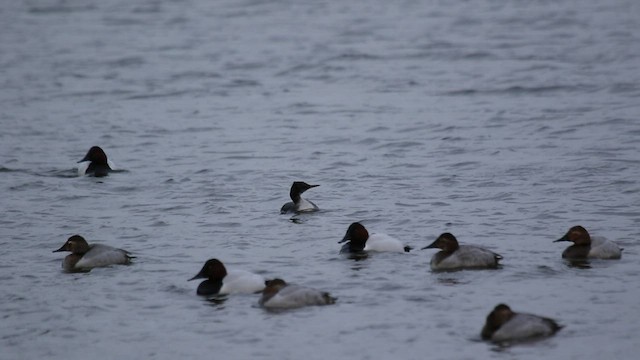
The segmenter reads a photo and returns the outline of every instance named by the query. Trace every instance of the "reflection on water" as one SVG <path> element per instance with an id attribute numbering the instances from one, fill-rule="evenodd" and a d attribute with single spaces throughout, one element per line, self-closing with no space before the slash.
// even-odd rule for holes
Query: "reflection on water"
<path id="1" fill-rule="evenodd" d="M 227 301 L 228 297 L 229 296 L 221 295 L 211 297 L 207 297 L 206 300 L 210 305 L 221 310 L 221 309 L 225 308 L 223 306 L 226 301 Z"/>
<path id="2" fill-rule="evenodd" d="M 437 280 L 439 284 L 451 286 L 452 285 L 460 285 L 464 283 L 459 280 L 460 279 L 454 278 L 448 278 L 438 277 Z"/>
<path id="3" fill-rule="evenodd" d="M 591 269 L 591 266 L 590 261 L 586 260 L 567 260 L 565 259 L 566 264 L 567 262 L 568 267 L 582 269 Z"/>

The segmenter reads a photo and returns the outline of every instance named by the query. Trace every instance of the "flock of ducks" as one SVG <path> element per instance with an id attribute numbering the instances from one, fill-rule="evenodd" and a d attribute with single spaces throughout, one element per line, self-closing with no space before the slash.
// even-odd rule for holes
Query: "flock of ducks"
<path id="1" fill-rule="evenodd" d="M 315 305 L 328 305 L 336 303 L 336 298 L 324 291 L 288 283 L 278 278 L 268 280 L 260 275 L 237 269 L 227 269 L 219 259 L 209 259 L 199 272 L 189 280 L 204 279 L 197 288 L 197 295 L 212 296 L 242 293 L 246 294 L 261 293 L 258 305 L 268 309 L 284 309 Z M 498 343 L 504 343 L 554 335 L 562 327 L 552 319 L 531 314 L 514 312 L 506 304 L 498 304 L 488 316 L 480 334 L 483 339 Z M 449 271 L 469 269 L 497 269 L 502 256 L 479 246 L 466 244 L 460 245 L 452 233 L 443 233 L 432 243 L 422 249 L 441 249 L 431 257 L 430 266 L 433 271 Z M 62 268 L 67 272 L 89 272 L 92 268 L 120 264 L 130 264 L 133 257 L 128 251 L 99 244 L 90 245 L 81 235 L 72 235 L 56 252 L 68 251 L 72 253 L 63 259 Z M 358 221 L 350 225 L 340 243 L 345 243 L 339 252 L 357 260 L 366 257 L 368 252 L 408 252 L 413 248 L 386 234 L 371 233 Z M 589 259 L 620 259 L 622 250 L 617 244 L 603 238 L 591 237 L 583 226 L 574 226 L 562 237 L 554 242 L 568 241 L 574 243 L 563 251 L 562 257 L 573 262 L 585 261 Z M 107 176 L 113 169 L 104 151 L 99 146 L 93 146 L 80 162 L 79 174 L 100 177 Z M 305 213 L 320 210 L 313 202 L 302 198 L 301 194 L 310 189 L 319 186 L 296 180 L 289 189 L 291 201 L 282 206 L 281 213 Z"/>

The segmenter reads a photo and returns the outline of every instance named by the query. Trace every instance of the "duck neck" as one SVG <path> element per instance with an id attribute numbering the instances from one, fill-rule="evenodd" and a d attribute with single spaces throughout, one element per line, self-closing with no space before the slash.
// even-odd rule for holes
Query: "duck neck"
<path id="1" fill-rule="evenodd" d="M 294 204 L 298 204 L 299 203 L 301 198 L 301 194 L 296 190 L 295 189 L 291 189 L 290 192 L 290 197 Z"/>

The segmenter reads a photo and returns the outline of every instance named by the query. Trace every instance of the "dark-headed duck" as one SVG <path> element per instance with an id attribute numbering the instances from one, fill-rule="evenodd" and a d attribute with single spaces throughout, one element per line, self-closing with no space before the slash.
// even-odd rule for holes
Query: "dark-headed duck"
<path id="1" fill-rule="evenodd" d="M 499 304 L 494 309 L 487 317 L 486 322 L 481 332 L 482 339 L 498 343 L 510 342 L 550 336 L 555 333 L 563 327 L 559 325 L 552 319 L 530 314 L 513 312 L 506 304 Z"/>
<path id="2" fill-rule="evenodd" d="M 207 279 L 199 284 L 197 291 L 197 295 L 209 295 L 242 293 L 247 294 L 261 292 L 265 286 L 265 280 L 262 276 L 243 270 L 227 270 L 221 261 L 217 259 L 210 259 L 205 263 L 200 272 L 190 279 L 189 281 L 203 278 Z"/>
<path id="3" fill-rule="evenodd" d="M 450 233 L 443 233 L 431 244 L 422 249 L 437 248 L 442 250 L 432 256 L 430 263 L 431 269 L 436 271 L 441 270 L 480 269 L 497 268 L 499 260 L 501 260 L 502 256 L 491 251 L 474 245 L 459 245 L 457 239 Z"/>
<path id="4" fill-rule="evenodd" d="M 573 226 L 563 237 L 553 242 L 569 241 L 574 243 L 564 250 L 562 254 L 563 258 L 571 260 L 594 259 L 621 259 L 622 249 L 614 242 L 601 237 L 591 237 L 585 228 L 581 226 Z"/>
<path id="5" fill-rule="evenodd" d="M 370 251 L 385 252 L 409 252 L 412 247 L 403 245 L 401 241 L 386 234 L 380 233 L 369 233 L 365 227 L 360 222 L 354 222 L 349 227 L 343 238 L 339 243 L 347 242 L 341 248 L 340 253 L 354 253 Z"/>
<path id="6" fill-rule="evenodd" d="M 104 245 L 98 244 L 89 245 L 85 239 L 79 235 L 73 235 L 65 242 L 63 246 L 53 252 L 71 251 L 71 254 L 65 257 L 62 264 L 63 269 L 68 272 L 85 272 L 97 267 L 101 267 L 118 264 L 130 264 L 132 257 L 128 251 Z"/>
<path id="7" fill-rule="evenodd" d="M 110 171 L 112 171 L 112 168 L 106 154 L 103 149 L 97 146 L 92 146 L 89 150 L 83 159 L 77 163 L 82 163 L 78 168 L 78 172 L 80 176 L 87 175 L 91 175 L 97 177 L 102 177 L 107 176 Z"/>
<path id="8" fill-rule="evenodd" d="M 297 213 L 318 211 L 319 209 L 314 203 L 301 197 L 301 194 L 311 188 L 317 187 L 320 185 L 311 185 L 301 181 L 297 181 L 292 184 L 290 191 L 290 197 L 292 201 L 287 203 L 283 205 L 280 212 L 283 214 L 290 212 Z"/>

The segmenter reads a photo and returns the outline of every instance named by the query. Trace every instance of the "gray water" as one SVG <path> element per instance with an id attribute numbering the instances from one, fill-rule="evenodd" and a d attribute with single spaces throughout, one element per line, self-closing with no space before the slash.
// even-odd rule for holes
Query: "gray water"
<path id="1" fill-rule="evenodd" d="M 147 0 L 3 1 L 0 6 L 0 255 L 0 359 L 214 358 L 219 359 L 635 359 L 640 348 L 639 256 L 640 190 L 640 4 L 636 1 L 408 1 L 400 2 Z M 186 282 L 213 256 L 233 268 L 240 268 L 326 290 L 338 298 L 337 305 L 271 313 L 256 306 L 258 296 L 233 296 L 218 304 L 196 297 L 197 282 Z M 450 231 L 462 242 L 480 244 L 504 255 L 504 268 L 494 271 L 430 272 L 431 249 L 403 254 L 377 254 L 358 262 L 340 256 L 338 242 L 352 221 L 362 221 L 370 230 L 388 233 L 417 249 L 430 244 L 441 232 Z M 565 326 L 554 338 L 502 349 L 479 340 L 479 332 L 489 311 L 502 301 L 516 310 L 552 317 Z M 133 265 L 96 269 L 86 274 L 64 274 L 60 267 L 63 253 L 51 253 L 75 233 L 97 242 L 127 249 L 137 256 Z M 559 256 L 566 245 L 551 243 L 577 223 L 624 246 L 622 260 L 592 262 L 590 268 L 569 267 Z M 103 179 L 75 176 L 75 164 L 92 145 L 100 145 L 121 171 Z M 306 193 L 323 211 L 295 218 L 278 213 L 295 179 L 322 185 Z"/>

